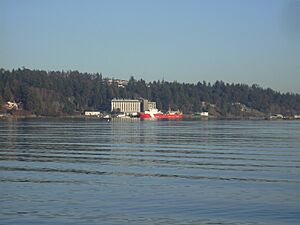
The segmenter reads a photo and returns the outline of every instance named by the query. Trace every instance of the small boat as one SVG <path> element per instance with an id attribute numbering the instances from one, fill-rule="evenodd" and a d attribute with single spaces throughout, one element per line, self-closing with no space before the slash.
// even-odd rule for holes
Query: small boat
<path id="1" fill-rule="evenodd" d="M 156 110 L 158 109 L 151 109 L 151 110 L 143 112 L 138 112 L 140 119 L 180 119 L 184 117 L 182 113 L 183 112 L 177 111 L 169 111 L 165 113 L 161 113 L 163 112 Z"/>
<path id="2" fill-rule="evenodd" d="M 107 119 L 111 119 L 111 116 L 110 115 L 106 115 L 102 118 Z"/>

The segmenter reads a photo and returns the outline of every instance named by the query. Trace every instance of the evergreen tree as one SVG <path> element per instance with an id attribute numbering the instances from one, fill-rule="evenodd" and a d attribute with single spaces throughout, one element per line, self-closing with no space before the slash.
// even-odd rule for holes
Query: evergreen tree
<path id="1" fill-rule="evenodd" d="M 282 94 L 271 89 L 264 89 L 256 85 L 249 86 L 244 84 L 229 84 L 222 81 L 217 81 L 212 85 L 204 81 L 193 84 L 163 81 L 155 81 L 148 83 L 144 79 L 137 80 L 132 76 L 129 80 L 127 85 L 121 85 L 115 80 L 111 83 L 99 73 L 94 74 L 82 73 L 78 71 L 52 71 L 48 72 L 40 70 L 32 70 L 25 68 L 10 71 L 4 69 L 0 69 L 0 92 L 1 106 L 7 101 L 14 101 L 22 103 L 25 109 L 39 115 L 55 115 L 70 114 L 88 109 L 93 110 L 110 110 L 110 102 L 112 98 L 127 98 L 134 99 L 145 98 L 156 102 L 157 106 L 160 110 L 167 111 L 170 105 L 173 110 L 179 109 L 186 113 L 202 111 L 207 110 L 214 114 L 223 116 L 232 115 L 241 116 L 246 115 L 238 104 L 265 113 L 279 113 L 289 115 L 300 114 L 300 95 L 288 93 Z"/>

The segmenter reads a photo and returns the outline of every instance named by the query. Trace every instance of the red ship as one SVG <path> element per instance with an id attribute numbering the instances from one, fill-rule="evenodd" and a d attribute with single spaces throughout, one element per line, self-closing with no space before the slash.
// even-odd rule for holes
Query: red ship
<path id="1" fill-rule="evenodd" d="M 156 109 L 150 109 L 152 110 L 138 113 L 140 118 L 143 119 L 180 119 L 184 117 L 182 113 L 179 111 L 168 111 L 167 113 L 163 113 L 159 111 Z"/>

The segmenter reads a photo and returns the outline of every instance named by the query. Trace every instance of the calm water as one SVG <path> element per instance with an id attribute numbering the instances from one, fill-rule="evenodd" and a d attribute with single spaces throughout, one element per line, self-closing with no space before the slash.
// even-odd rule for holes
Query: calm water
<path id="1" fill-rule="evenodd" d="M 114 120 L 110 122 L 95 120 L 40 120 L 0 121 L 0 224 L 7 224 L 300 224 L 300 121 L 160 121 Z"/>

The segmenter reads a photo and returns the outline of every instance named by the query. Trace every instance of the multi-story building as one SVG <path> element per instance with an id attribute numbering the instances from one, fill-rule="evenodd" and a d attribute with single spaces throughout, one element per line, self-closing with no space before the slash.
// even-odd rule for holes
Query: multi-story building
<path id="1" fill-rule="evenodd" d="M 111 111 L 116 111 L 124 113 L 132 113 L 150 110 L 152 109 L 156 109 L 156 102 L 151 102 L 145 99 L 138 100 L 136 99 L 113 99 L 111 102 Z"/>
<path id="2" fill-rule="evenodd" d="M 141 110 L 141 102 L 140 100 L 126 99 L 113 99 L 111 102 L 111 111 L 116 111 L 124 113 L 131 113 L 140 112 Z"/>
<path id="3" fill-rule="evenodd" d="M 147 111 L 152 109 L 156 109 L 156 102 L 152 102 L 146 99 L 142 99 L 144 100 L 141 100 L 141 111 Z"/>
<path id="4" fill-rule="evenodd" d="M 149 110 L 154 109 L 156 109 L 156 102 L 150 102 L 149 100 L 148 104 L 148 108 Z"/>

